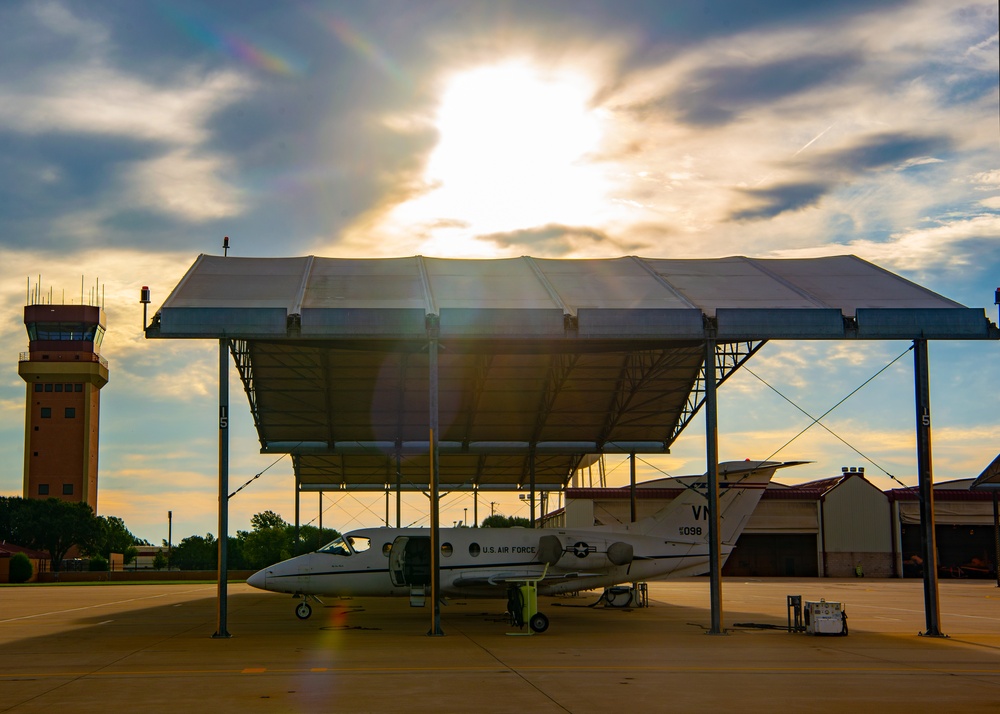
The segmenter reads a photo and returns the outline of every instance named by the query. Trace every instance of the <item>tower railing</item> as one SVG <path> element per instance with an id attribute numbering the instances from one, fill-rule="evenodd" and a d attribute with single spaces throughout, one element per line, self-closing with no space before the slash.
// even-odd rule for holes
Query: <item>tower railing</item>
<path id="1" fill-rule="evenodd" d="M 99 354 L 89 354 L 91 355 L 86 355 L 81 359 L 72 361 L 86 361 L 97 362 L 107 369 L 109 366 L 108 360 Z M 19 352 L 19 362 L 28 362 L 32 361 L 30 356 L 31 352 Z"/>

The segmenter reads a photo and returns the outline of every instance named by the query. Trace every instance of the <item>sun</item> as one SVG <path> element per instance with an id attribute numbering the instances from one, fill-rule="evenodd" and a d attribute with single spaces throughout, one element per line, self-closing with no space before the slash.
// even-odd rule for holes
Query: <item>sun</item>
<path id="1" fill-rule="evenodd" d="M 399 206 L 393 212 L 393 222 L 423 227 L 428 237 L 421 249 L 428 254 L 459 256 L 497 254 L 495 245 L 474 238 L 556 224 L 575 226 L 588 224 L 607 197 L 602 168 L 592 159 L 600 147 L 605 129 L 603 115 L 590 104 L 595 88 L 586 76 L 568 71 L 545 71 L 527 62 L 510 62 L 469 69 L 454 75 L 445 83 L 435 121 L 440 140 L 428 159 L 424 177 L 427 192 Z"/>

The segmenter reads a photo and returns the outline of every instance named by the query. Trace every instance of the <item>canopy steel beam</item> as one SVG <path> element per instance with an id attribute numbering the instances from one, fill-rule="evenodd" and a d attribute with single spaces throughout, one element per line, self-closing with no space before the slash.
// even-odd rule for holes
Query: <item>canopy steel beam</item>
<path id="1" fill-rule="evenodd" d="M 717 344 L 716 349 L 718 356 L 718 376 L 716 382 L 716 388 L 723 383 L 766 344 L 766 339 L 758 342 L 741 342 Z M 703 365 L 688 396 L 677 424 L 667 442 L 668 446 L 674 443 L 684 429 L 697 413 L 705 402 L 705 371 Z"/>

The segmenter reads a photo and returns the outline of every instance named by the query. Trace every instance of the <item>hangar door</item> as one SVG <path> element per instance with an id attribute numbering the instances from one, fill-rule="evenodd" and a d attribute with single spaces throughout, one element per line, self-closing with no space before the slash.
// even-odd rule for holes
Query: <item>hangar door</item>
<path id="1" fill-rule="evenodd" d="M 971 578 L 990 578 L 995 577 L 994 555 L 995 551 L 994 530 L 993 526 L 949 524 L 936 524 L 935 535 L 938 553 L 938 577 Z M 903 577 L 922 577 L 922 570 L 908 565 L 906 562 L 912 555 L 921 553 L 920 528 L 915 523 L 901 526 L 902 555 L 904 560 Z"/>
<path id="2" fill-rule="evenodd" d="M 743 533 L 738 540 L 735 551 L 728 558 L 722 571 L 724 576 L 758 577 L 818 577 L 818 571 L 816 534 L 761 534 Z"/>

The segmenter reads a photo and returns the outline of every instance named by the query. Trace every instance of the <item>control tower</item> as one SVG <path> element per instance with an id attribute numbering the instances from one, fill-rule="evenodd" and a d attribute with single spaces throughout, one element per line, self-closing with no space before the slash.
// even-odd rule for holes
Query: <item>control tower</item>
<path id="1" fill-rule="evenodd" d="M 29 352 L 20 354 L 18 373 L 26 382 L 26 418 L 23 493 L 24 498 L 59 498 L 67 501 L 87 503 L 97 512 L 100 389 L 109 381 L 108 363 L 99 353 L 106 323 L 104 310 L 100 306 L 35 303 L 24 307 L 24 321 L 29 337 Z"/>

